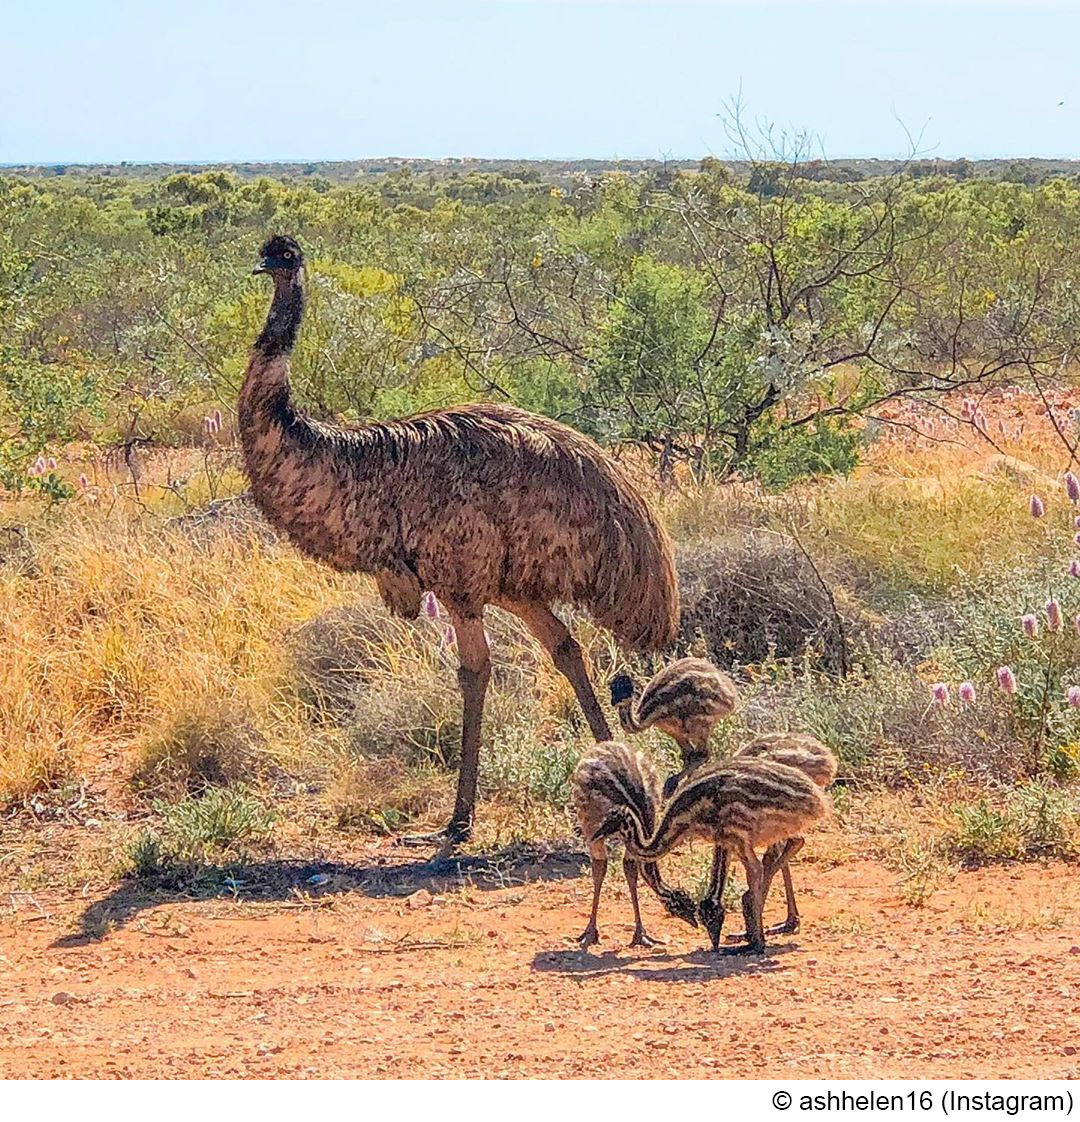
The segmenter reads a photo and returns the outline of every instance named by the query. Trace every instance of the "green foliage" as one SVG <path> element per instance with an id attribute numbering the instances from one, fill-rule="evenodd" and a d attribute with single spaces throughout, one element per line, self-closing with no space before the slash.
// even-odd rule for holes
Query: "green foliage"
<path id="1" fill-rule="evenodd" d="M 842 420 L 822 419 L 809 425 L 792 428 L 781 426 L 759 426 L 763 431 L 757 434 L 754 446 L 749 455 L 748 469 L 769 490 L 782 490 L 797 480 L 819 475 L 849 475 L 857 465 L 860 434 Z"/>
<path id="2" fill-rule="evenodd" d="M 1074 792 L 1041 782 L 1030 782 L 1011 789 L 1000 804 L 992 804 L 987 797 L 974 803 L 955 806 L 951 810 L 952 823 L 945 840 L 957 856 L 972 862 L 1045 856 L 1054 857 L 1075 857 L 1080 854 L 1080 808 Z"/>
<path id="3" fill-rule="evenodd" d="M 477 398 L 507 399 L 575 423 L 608 443 L 631 442 L 651 451 L 662 475 L 685 463 L 697 474 L 756 474 L 771 489 L 811 474 L 851 471 L 859 451 L 850 419 L 890 392 L 941 392 L 986 368 L 1013 374 L 1033 361 L 1050 370 L 1080 329 L 1080 258 L 1070 250 L 1080 211 L 1080 185 L 1060 178 L 1032 184 L 974 178 L 968 162 L 914 164 L 906 174 L 867 179 L 849 168 L 764 160 L 743 172 L 706 160 L 699 171 L 656 169 L 648 174 L 608 173 L 555 187 L 528 167 L 422 176 L 387 168 L 367 182 L 338 185 L 299 165 L 290 179 L 248 178 L 223 170 L 182 171 L 153 181 L 117 176 L 0 177 L 0 312 L 6 329 L 0 365 L 0 469 L 5 486 L 26 486 L 26 465 L 50 445 L 78 433 L 105 442 L 129 435 L 176 443 L 187 439 L 175 420 L 232 399 L 268 300 L 265 282 L 249 276 L 258 243 L 273 229 L 294 232 L 308 250 L 312 308 L 294 362 L 295 389 L 306 406 L 323 417 L 380 418 Z M 65 492 L 63 471 L 32 483 L 57 498 Z"/>
<path id="4" fill-rule="evenodd" d="M 17 491 L 27 487 L 35 488 L 55 500 L 71 495 L 71 488 L 54 472 L 33 476 L 26 474 L 33 460 L 50 446 L 72 439 L 79 416 L 101 416 L 98 380 L 92 370 L 62 363 L 45 363 L 23 357 L 12 347 L 0 345 L 0 416 L 10 428 L 0 437 L 0 483 L 9 490 Z"/>
<path id="5" fill-rule="evenodd" d="M 190 866 L 243 855 L 245 844 L 265 837 L 271 833 L 275 822 L 274 811 L 244 788 L 209 788 L 199 797 L 189 797 L 177 803 L 154 802 L 154 810 L 160 817 L 160 828 L 143 828 L 128 845 L 126 854 L 134 875 L 144 877 L 162 873 L 179 866 Z"/>

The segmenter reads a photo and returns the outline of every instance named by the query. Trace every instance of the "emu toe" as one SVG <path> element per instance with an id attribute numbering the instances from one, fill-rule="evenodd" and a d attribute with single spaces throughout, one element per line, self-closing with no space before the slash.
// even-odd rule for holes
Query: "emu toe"
<path id="1" fill-rule="evenodd" d="M 600 942 L 599 935 L 597 927 L 593 924 L 589 924 L 583 933 L 578 937 L 578 941 L 582 948 L 587 948 Z"/>
<path id="2" fill-rule="evenodd" d="M 652 947 L 664 945 L 662 941 L 653 938 L 649 936 L 642 926 L 635 929 L 632 940 L 629 945 L 632 947 Z"/>

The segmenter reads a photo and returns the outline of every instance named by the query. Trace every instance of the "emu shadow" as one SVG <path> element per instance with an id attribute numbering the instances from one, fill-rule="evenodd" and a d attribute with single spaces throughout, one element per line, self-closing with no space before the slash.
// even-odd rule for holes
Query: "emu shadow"
<path id="1" fill-rule="evenodd" d="M 143 911 L 168 903 L 216 899 L 260 903 L 308 901 L 313 903 L 330 896 L 358 893 L 368 897 L 405 897 L 423 888 L 435 893 L 467 886 L 492 891 L 535 881 L 554 881 L 581 876 L 589 861 L 585 854 L 566 848 L 515 845 L 486 854 L 455 857 L 439 861 L 378 862 L 363 864 L 325 861 L 303 862 L 288 860 L 177 867 L 139 878 L 129 877 L 87 907 L 80 917 L 77 931 L 54 941 L 53 947 L 73 947 L 101 941 L 109 931 L 128 923 Z"/>
<path id="2" fill-rule="evenodd" d="M 615 950 L 595 954 L 585 950 L 555 950 L 541 951 L 533 958 L 532 969 L 538 972 L 548 972 L 584 979 L 620 974 L 650 981 L 692 983 L 701 983 L 736 976 L 770 973 L 782 967 L 779 958 L 799 949 L 794 943 L 768 946 L 764 954 L 718 955 L 705 948 L 680 954 L 663 952 L 632 958 L 622 958 Z"/>

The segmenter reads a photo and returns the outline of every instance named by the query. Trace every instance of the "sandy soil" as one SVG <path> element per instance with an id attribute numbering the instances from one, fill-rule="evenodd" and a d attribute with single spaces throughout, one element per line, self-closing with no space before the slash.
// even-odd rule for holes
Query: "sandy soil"
<path id="1" fill-rule="evenodd" d="M 916 910 L 898 900 L 894 874 L 868 861 L 823 870 L 806 864 L 795 870 L 805 917 L 800 934 L 776 938 L 765 957 L 716 958 L 701 949 L 701 933 L 662 916 L 655 900 L 646 898 L 648 924 L 665 946 L 631 951 L 628 900 L 610 876 L 601 909 L 602 943 L 590 954 L 577 949 L 571 937 L 584 926 L 590 884 L 579 859 L 567 854 L 505 861 L 493 872 L 467 871 L 467 879 L 436 880 L 407 853 L 373 846 L 365 866 L 267 867 L 228 896 L 195 902 L 123 886 L 77 903 L 11 896 L 11 911 L 0 924 L 0 1076 L 217 1077 L 221 1076 L 458 1077 L 1068 1077 L 1080 1072 L 1080 882 L 1076 868 L 1053 864 L 967 872 Z"/>

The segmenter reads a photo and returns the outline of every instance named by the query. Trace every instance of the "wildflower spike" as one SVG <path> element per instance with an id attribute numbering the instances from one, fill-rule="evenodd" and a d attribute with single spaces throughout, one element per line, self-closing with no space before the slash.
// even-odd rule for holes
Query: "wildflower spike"
<path id="1" fill-rule="evenodd" d="M 1067 495 L 1070 501 L 1075 504 L 1080 501 L 1080 481 L 1074 473 L 1070 471 L 1065 474 L 1064 479 L 1064 483 Z"/>
<path id="2" fill-rule="evenodd" d="M 958 687 L 958 696 L 961 701 L 967 704 L 974 704 L 976 700 L 976 694 L 973 684 L 969 681 L 965 681 Z"/>
<path id="3" fill-rule="evenodd" d="M 948 704 L 949 698 L 949 690 L 946 683 L 940 682 L 932 686 L 933 699 L 943 707 Z"/>
<path id="4" fill-rule="evenodd" d="M 1080 686 L 1073 685 L 1069 687 L 1066 693 L 1067 704 L 1071 707 L 1080 708 Z"/>
<path id="5" fill-rule="evenodd" d="M 1038 622 L 1036 616 L 1030 612 L 1021 617 L 1021 622 L 1024 633 L 1030 638 L 1036 638 L 1038 634 Z"/>
<path id="6" fill-rule="evenodd" d="M 1053 599 L 1049 599 L 1045 606 L 1048 627 L 1051 632 L 1056 632 L 1061 630 L 1063 619 L 1061 608 L 1059 603 Z"/>
<path id="7" fill-rule="evenodd" d="M 1043 501 L 1039 495 L 1034 494 L 1030 496 L 1029 507 L 1032 518 L 1042 518 L 1045 514 L 1045 507 Z"/>
<path id="8" fill-rule="evenodd" d="M 999 686 L 1006 694 L 1015 694 L 1017 691 L 1017 683 L 1014 672 L 1008 665 L 997 668 L 996 677 Z"/>

